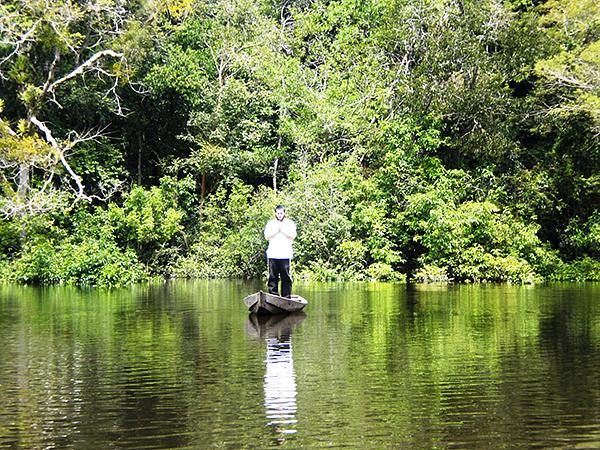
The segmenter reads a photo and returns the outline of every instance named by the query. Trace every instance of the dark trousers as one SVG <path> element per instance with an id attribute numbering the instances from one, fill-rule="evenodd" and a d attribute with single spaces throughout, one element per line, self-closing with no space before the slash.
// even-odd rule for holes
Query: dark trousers
<path id="1" fill-rule="evenodd" d="M 274 259 L 268 258 L 268 265 L 269 272 L 268 283 L 268 290 L 270 294 L 280 295 L 278 287 L 279 283 L 279 279 L 281 279 L 281 297 L 291 297 L 292 281 L 290 270 L 290 259 Z"/>

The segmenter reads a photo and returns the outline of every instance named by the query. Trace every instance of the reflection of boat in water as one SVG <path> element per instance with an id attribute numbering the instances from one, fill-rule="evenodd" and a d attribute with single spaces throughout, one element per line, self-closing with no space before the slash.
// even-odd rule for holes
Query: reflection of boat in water
<path id="1" fill-rule="evenodd" d="M 297 312 L 283 316 L 260 316 L 252 313 L 248 318 L 247 329 L 249 334 L 265 339 L 267 347 L 266 358 L 266 368 L 264 380 L 264 391 L 267 422 L 277 433 L 279 442 L 284 441 L 284 436 L 296 433 L 295 425 L 297 421 L 296 416 L 297 409 L 296 398 L 297 393 L 295 375 L 293 364 L 292 343 L 291 335 L 293 330 L 307 315 L 302 312 Z"/>
<path id="2" fill-rule="evenodd" d="M 306 314 L 301 311 L 283 315 L 264 315 L 250 314 L 246 326 L 248 334 L 257 337 L 266 337 L 291 336 L 293 328 L 306 318 Z"/>
<path id="3" fill-rule="evenodd" d="M 251 313 L 262 314 L 285 314 L 300 311 L 308 304 L 307 300 L 300 296 L 296 295 L 292 295 L 291 298 L 283 297 L 261 291 L 259 291 L 244 298 L 244 302 Z"/>

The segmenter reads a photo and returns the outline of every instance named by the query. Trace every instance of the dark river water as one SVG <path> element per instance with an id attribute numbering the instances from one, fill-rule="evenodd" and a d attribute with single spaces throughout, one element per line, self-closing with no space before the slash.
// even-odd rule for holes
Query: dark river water
<path id="1" fill-rule="evenodd" d="M 558 284 L 538 286 L 474 285 L 470 286 L 329 283 L 294 286 L 310 302 L 303 313 L 284 317 L 250 318 L 241 300 L 261 284 L 224 281 L 198 281 L 112 290 L 63 288 L 0 287 L 0 448 L 48 449 L 171 448 L 555 448 L 600 448 L 600 284 Z"/>

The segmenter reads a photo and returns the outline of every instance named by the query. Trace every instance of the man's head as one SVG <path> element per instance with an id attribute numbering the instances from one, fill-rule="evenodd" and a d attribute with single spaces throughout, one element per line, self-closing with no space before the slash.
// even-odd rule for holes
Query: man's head
<path id="1" fill-rule="evenodd" d="M 277 219 L 277 220 L 281 221 L 284 219 L 285 215 L 285 207 L 282 205 L 277 205 L 275 208 L 275 215 Z"/>

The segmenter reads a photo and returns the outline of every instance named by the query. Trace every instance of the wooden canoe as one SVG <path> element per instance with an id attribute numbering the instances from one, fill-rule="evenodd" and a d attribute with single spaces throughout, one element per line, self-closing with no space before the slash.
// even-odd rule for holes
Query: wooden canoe
<path id="1" fill-rule="evenodd" d="M 244 302 L 250 312 L 257 314 L 286 314 L 302 310 L 307 304 L 307 300 L 302 297 L 297 295 L 293 295 L 289 298 L 279 296 L 260 291 L 244 298 Z"/>

